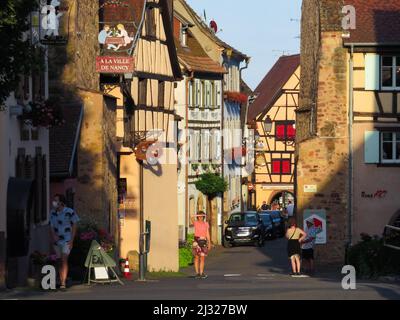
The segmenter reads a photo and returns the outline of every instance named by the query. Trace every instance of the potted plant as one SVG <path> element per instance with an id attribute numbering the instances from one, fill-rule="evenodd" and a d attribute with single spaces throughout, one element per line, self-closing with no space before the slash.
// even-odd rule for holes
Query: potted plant
<path id="1" fill-rule="evenodd" d="M 204 172 L 208 172 L 209 170 L 209 164 L 202 164 L 202 168 Z"/>

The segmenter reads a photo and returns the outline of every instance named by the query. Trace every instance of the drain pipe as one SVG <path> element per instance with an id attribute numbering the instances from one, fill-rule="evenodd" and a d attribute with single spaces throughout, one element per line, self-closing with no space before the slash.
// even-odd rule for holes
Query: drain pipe
<path id="1" fill-rule="evenodd" d="M 353 157 L 353 122 L 354 100 L 354 63 L 353 59 L 354 51 L 354 45 L 351 45 L 350 51 L 349 66 L 349 182 L 348 205 L 348 248 L 352 246 L 353 238 L 352 240 L 353 218 Z"/>

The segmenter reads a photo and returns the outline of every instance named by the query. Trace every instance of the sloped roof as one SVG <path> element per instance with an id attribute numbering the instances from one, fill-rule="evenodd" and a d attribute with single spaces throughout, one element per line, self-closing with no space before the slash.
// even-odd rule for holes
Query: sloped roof
<path id="1" fill-rule="evenodd" d="M 54 127 L 49 130 L 50 168 L 50 176 L 56 177 L 63 176 L 68 176 L 72 174 L 73 163 L 79 137 L 80 134 L 81 122 L 83 114 L 83 109 L 81 104 L 77 104 L 73 105 L 62 106 L 62 112 L 65 123 L 64 125 L 58 127 Z"/>
<path id="2" fill-rule="evenodd" d="M 175 44 L 177 48 L 178 56 L 180 61 L 188 71 L 207 73 L 223 74 L 227 72 L 226 69 L 219 64 L 213 61 L 205 52 L 195 37 L 188 31 L 187 47 L 183 47 L 180 42 L 180 40 L 175 37 Z"/>
<path id="3" fill-rule="evenodd" d="M 394 44 L 400 44 L 400 0 L 345 0 L 346 4 L 354 6 L 356 10 L 356 30 L 350 30 L 350 38 L 344 40 L 345 43 Z"/>
<path id="4" fill-rule="evenodd" d="M 300 65 L 300 56 L 298 53 L 297 55 L 285 56 L 280 57 L 279 59 L 254 91 L 254 94 L 258 96 L 250 106 L 248 117 L 248 121 L 253 121 L 263 112 L 272 107 L 277 98 L 278 98 L 282 88 Z"/>
<path id="5" fill-rule="evenodd" d="M 225 42 L 223 41 L 218 37 L 216 35 L 194 10 L 190 7 L 186 1 L 187 0 L 180 0 L 180 1 L 187 10 L 192 17 L 198 22 L 198 26 L 212 39 L 219 45 L 224 48 L 227 49 L 232 50 L 233 53 L 238 56 L 244 60 L 246 60 L 250 58 L 245 54 L 234 48 Z"/>
<path id="6" fill-rule="evenodd" d="M 253 94 L 253 91 L 252 90 L 248 85 L 242 78 L 240 81 L 240 92 L 244 93 L 249 96 Z"/>

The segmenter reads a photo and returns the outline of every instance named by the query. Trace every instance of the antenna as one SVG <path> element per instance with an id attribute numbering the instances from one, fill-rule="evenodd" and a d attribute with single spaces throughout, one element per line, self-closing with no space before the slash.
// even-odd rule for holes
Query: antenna
<path id="1" fill-rule="evenodd" d="M 207 22 L 207 17 L 205 9 L 204 8 L 203 13 L 205 22 Z"/>
<path id="2" fill-rule="evenodd" d="M 275 49 L 277 50 L 272 50 L 272 52 L 282 53 L 281 54 L 281 56 L 291 55 L 289 54 L 293 51 L 289 50 L 283 50 Z"/>

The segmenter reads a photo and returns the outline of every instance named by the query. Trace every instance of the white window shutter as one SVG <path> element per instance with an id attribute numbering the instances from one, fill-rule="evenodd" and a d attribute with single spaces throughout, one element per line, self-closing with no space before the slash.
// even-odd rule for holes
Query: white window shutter
<path id="1" fill-rule="evenodd" d="M 380 157 L 380 132 L 378 131 L 366 131 L 364 134 L 364 159 L 365 163 L 374 164 L 376 164 L 380 162 L 379 155 Z"/>
<path id="2" fill-rule="evenodd" d="M 365 57 L 365 90 L 380 90 L 380 69 L 381 71 L 380 62 L 380 56 L 377 54 L 371 54 L 367 53 Z"/>

